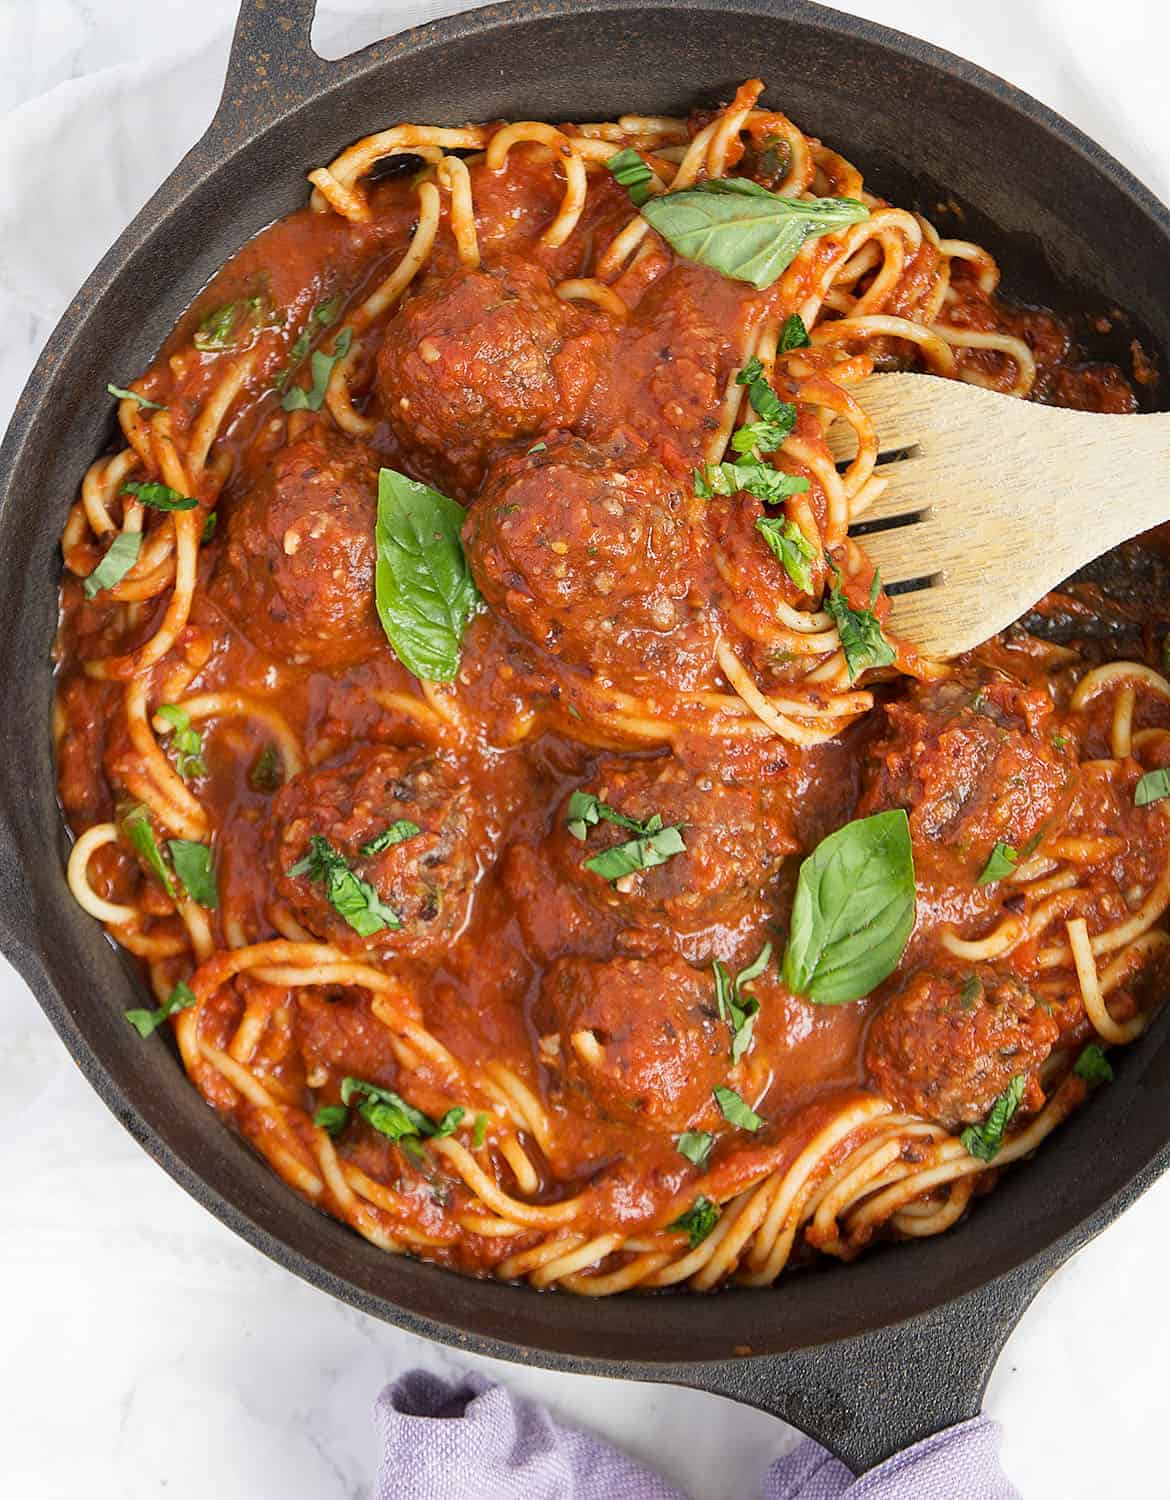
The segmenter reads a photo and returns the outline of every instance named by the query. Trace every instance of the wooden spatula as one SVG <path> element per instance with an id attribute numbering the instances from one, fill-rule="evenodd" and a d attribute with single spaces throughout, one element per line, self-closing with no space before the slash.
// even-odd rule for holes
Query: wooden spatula
<path id="1" fill-rule="evenodd" d="M 892 629 L 931 656 L 948 657 L 976 646 L 1007 626 L 1071 573 L 1120 542 L 1170 518 L 1170 414 L 1102 415 L 1037 405 L 967 384 L 919 374 L 874 375 L 852 391 L 873 420 L 880 440 L 879 475 L 890 480 L 884 492 L 856 518 L 849 530 L 881 569 L 882 582 L 893 598 Z M 835 458 L 848 458 L 857 445 L 845 423 L 829 431 Z"/>

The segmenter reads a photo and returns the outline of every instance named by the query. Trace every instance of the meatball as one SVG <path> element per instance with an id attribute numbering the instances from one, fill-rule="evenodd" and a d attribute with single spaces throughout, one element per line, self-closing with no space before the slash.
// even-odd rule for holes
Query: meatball
<path id="1" fill-rule="evenodd" d="M 478 869 L 477 852 L 480 830 L 471 792 L 442 762 L 409 750 L 373 748 L 359 752 L 344 763 L 303 773 L 284 786 L 273 802 L 275 890 L 297 920 L 314 935 L 347 950 L 422 953 L 433 951 L 458 936 L 467 919 Z M 367 904 L 382 917 L 382 925 L 363 937 L 331 901 L 330 881 L 320 859 L 323 839 L 374 899 Z"/>
<path id="2" fill-rule="evenodd" d="M 1016 1074 L 1027 1077 L 1021 1108 L 1031 1112 L 1042 1106 L 1044 1096 L 1036 1074 L 1061 1034 L 1057 1022 L 1016 979 L 985 967 L 921 969 L 891 998 L 872 1025 L 866 1045 L 865 1064 L 872 1083 L 881 1094 L 909 1112 L 935 1120 L 950 1128 L 982 1120 Z"/>
<path id="3" fill-rule="evenodd" d="M 330 670 L 348 667 L 387 647 L 374 603 L 377 464 L 361 444 L 316 426 L 276 454 L 269 467 L 232 510 L 226 528 L 226 548 L 209 589 L 214 601 L 255 645 L 285 662 Z"/>
<path id="4" fill-rule="evenodd" d="M 551 837 L 552 858 L 562 879 L 579 887 L 597 908 L 618 910 L 629 920 L 659 919 L 681 933 L 720 923 L 731 927 L 744 917 L 775 880 L 785 856 L 798 849 L 787 800 L 780 786 L 740 784 L 730 772 L 692 770 L 671 756 L 642 762 L 606 757 L 583 789 L 626 820 L 643 825 L 657 815 L 665 826 L 678 826 L 686 849 L 660 864 L 611 881 L 585 867 L 588 860 L 638 835 L 626 825 L 601 817 L 580 840 L 569 828 L 565 807 Z"/>
<path id="5" fill-rule="evenodd" d="M 502 256 L 491 265 L 433 280 L 399 310 L 388 326 L 378 357 L 378 386 L 383 407 L 405 453 L 424 477 L 433 477 L 463 499 L 475 491 L 492 451 L 509 440 L 532 436 L 552 426 L 572 424 L 597 377 L 597 358 L 608 341 L 604 319 L 598 313 L 569 306 L 554 295 L 549 277 L 542 269 L 513 256 Z"/>
<path id="6" fill-rule="evenodd" d="M 585 1093 L 599 1115 L 670 1131 L 683 1130 L 710 1103 L 714 1086 L 724 1079 L 728 1064 L 726 1028 L 718 1019 L 710 975 L 693 969 L 677 956 L 661 953 L 649 959 L 615 958 L 602 962 L 578 958 L 564 958 L 553 965 L 544 978 L 536 1010 L 543 1056 L 561 1071 L 567 1087 Z"/>
<path id="7" fill-rule="evenodd" d="M 917 855 L 928 846 L 950 880 L 970 882 L 982 868 L 996 843 L 1002 841 L 1019 850 L 1041 834 L 1060 807 L 1074 768 L 1074 759 L 1054 734 L 1047 690 L 1025 692 L 1004 678 L 981 683 L 963 676 L 913 688 L 906 697 L 887 706 L 888 731 L 871 752 L 858 817 L 900 805 L 908 810 Z"/>
<path id="8" fill-rule="evenodd" d="M 673 662 L 680 647 L 671 634 L 698 619 L 688 597 L 701 547 L 698 505 L 689 487 L 675 480 L 661 464 L 616 442 L 605 449 L 563 435 L 550 441 L 545 451 L 501 460 L 492 470 L 464 525 L 464 537 L 476 582 L 487 601 L 525 636 L 572 665 L 601 667 L 626 680 L 640 673 L 674 676 Z M 702 659 L 710 660 L 710 642 L 706 642 Z"/>

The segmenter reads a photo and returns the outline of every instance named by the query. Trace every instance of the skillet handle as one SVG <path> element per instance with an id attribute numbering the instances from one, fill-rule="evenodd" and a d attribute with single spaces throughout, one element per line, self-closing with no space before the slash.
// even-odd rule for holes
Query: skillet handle
<path id="1" fill-rule="evenodd" d="M 317 0 L 241 0 L 222 94 L 211 131 L 241 138 L 253 133 L 257 123 L 273 125 L 315 93 L 327 75 L 335 79 L 345 65 L 326 63 L 312 48 L 311 33 Z"/>
<path id="2" fill-rule="evenodd" d="M 860 1474 L 924 1438 L 978 1415 L 993 1366 L 1010 1333 L 1055 1266 L 1029 1263 L 969 1294 L 910 1321 L 853 1338 L 786 1355 L 696 1366 L 680 1375 L 680 1382 L 760 1408 L 800 1428 Z"/>

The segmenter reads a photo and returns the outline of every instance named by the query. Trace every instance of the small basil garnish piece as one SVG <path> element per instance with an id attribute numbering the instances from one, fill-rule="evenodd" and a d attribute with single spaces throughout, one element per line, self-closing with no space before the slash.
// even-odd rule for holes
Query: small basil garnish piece
<path id="1" fill-rule="evenodd" d="M 760 291 L 772 284 L 791 263 L 807 239 L 835 231 L 869 218 L 869 210 L 860 201 L 844 198 L 806 200 L 780 196 L 745 178 L 707 180 L 693 188 L 650 198 L 642 207 L 643 215 L 681 257 L 695 261 L 730 278 L 745 281 Z"/>
<path id="2" fill-rule="evenodd" d="M 419 834 L 420 830 L 419 825 L 410 820 L 400 819 L 390 825 L 374 838 L 360 847 L 360 854 L 364 857 L 372 857 L 395 845 Z"/>
<path id="3" fill-rule="evenodd" d="M 601 821 L 607 821 L 640 834 L 646 833 L 646 825 L 621 813 L 590 793 L 576 789 L 569 798 L 566 817 L 566 825 L 571 835 L 581 841 L 586 840 L 589 827 L 595 826 Z"/>
<path id="4" fill-rule="evenodd" d="M 907 944 L 915 919 L 915 874 L 907 813 L 900 808 L 852 821 L 824 839 L 800 866 L 783 969 L 784 980 L 790 991 L 819 1004 L 840 1004 L 864 997 L 893 972 Z"/>
<path id="5" fill-rule="evenodd" d="M 1160 768 L 1143 774 L 1135 785 L 1134 802 L 1136 806 L 1145 806 L 1170 796 L 1170 769 Z"/>
<path id="6" fill-rule="evenodd" d="M 288 388 L 282 398 L 281 405 L 285 411 L 303 409 L 319 411 L 325 399 L 327 387 L 334 368 L 348 353 L 352 342 L 352 330 L 346 326 L 338 334 L 334 342 L 332 355 L 320 350 L 313 351 L 310 366 L 312 383 L 309 391 L 297 385 Z"/>
<path id="7" fill-rule="evenodd" d="M 121 814 L 120 823 L 123 832 L 133 846 L 142 857 L 153 874 L 158 878 L 167 894 L 173 901 L 176 897 L 176 892 L 170 872 L 162 857 L 151 825 L 149 811 L 145 804 L 137 803 L 130 806 Z"/>
<path id="8" fill-rule="evenodd" d="M 968 1126 L 961 1132 L 960 1141 L 966 1151 L 972 1156 L 986 1162 L 991 1162 L 1002 1147 L 1005 1130 L 1017 1111 L 1026 1088 L 1026 1076 L 1021 1074 L 1013 1076 L 1004 1092 L 996 1099 L 986 1118 L 981 1124 Z"/>
<path id="9" fill-rule="evenodd" d="M 713 1094 L 723 1116 L 731 1124 L 754 1133 L 761 1129 L 765 1122 L 763 1118 L 750 1108 L 736 1091 L 727 1086 L 719 1085 L 714 1088 Z"/>
<path id="10" fill-rule="evenodd" d="M 137 531 L 122 531 L 115 536 L 109 548 L 93 570 L 83 581 L 84 594 L 91 600 L 99 593 L 115 587 L 137 562 L 142 544 L 142 533 Z"/>
<path id="11" fill-rule="evenodd" d="M 215 910 L 219 904 L 217 887 L 212 864 L 211 849 L 206 845 L 195 841 L 172 839 L 167 845 L 176 873 L 191 899 L 206 909 Z"/>
<path id="12" fill-rule="evenodd" d="M 124 1012 L 125 1019 L 135 1028 L 141 1038 L 148 1039 L 164 1021 L 174 1014 L 196 1004 L 196 997 L 186 983 L 180 981 L 172 990 L 166 1001 L 153 1011 L 142 1009 L 134 1009 Z"/>
<path id="13" fill-rule="evenodd" d="M 477 1150 L 483 1147 L 488 1126 L 488 1117 L 486 1113 L 481 1112 L 476 1115 L 474 1125 L 472 1141 L 473 1149 Z"/>
<path id="14" fill-rule="evenodd" d="M 174 731 L 170 744 L 175 753 L 177 774 L 185 781 L 197 776 L 205 776 L 208 772 L 202 756 L 202 735 L 192 727 L 189 714 L 178 705 L 165 704 L 158 707 L 155 714 L 170 724 Z"/>
<path id="15" fill-rule="evenodd" d="M 694 492 L 699 498 L 709 498 L 714 495 L 730 496 L 742 491 L 759 499 L 766 504 L 778 504 L 790 495 L 807 491 L 811 484 L 807 477 L 788 473 L 776 469 L 757 458 L 748 458 L 737 462 L 708 463 L 693 472 Z"/>
<path id="16" fill-rule="evenodd" d="M 687 1211 L 667 1227 L 686 1232 L 691 1250 L 698 1247 L 713 1230 L 720 1217 L 720 1210 L 716 1204 L 704 1195 L 699 1195 Z"/>
<path id="17" fill-rule="evenodd" d="M 1016 870 L 1019 858 L 1019 851 L 1013 846 L 999 840 L 994 846 L 982 870 L 977 878 L 977 885 L 983 886 L 1000 881 L 1010 875 Z"/>
<path id="18" fill-rule="evenodd" d="M 312 835 L 307 853 L 285 872 L 291 878 L 306 876 L 311 882 L 324 884 L 329 902 L 350 927 L 364 938 L 386 929 L 397 930 L 402 926 L 397 914 L 383 903 L 375 887 L 355 875 L 344 858 L 322 835 Z"/>
<path id="19" fill-rule="evenodd" d="M 867 669 L 891 665 L 896 660 L 896 652 L 884 635 L 881 623 L 873 609 L 880 592 L 880 572 L 875 572 L 869 596 L 869 607 L 858 610 L 851 606 L 845 596 L 838 573 L 825 600 L 825 606 L 838 629 L 850 683 L 854 682 Z"/>
<path id="20" fill-rule="evenodd" d="M 649 189 L 653 173 L 634 148 L 625 148 L 607 159 L 604 164 L 619 185 L 625 187 L 634 206 L 641 207 L 650 196 Z"/>
<path id="21" fill-rule="evenodd" d="M 348 1122 L 349 1111 L 345 1105 L 339 1104 L 320 1106 L 313 1116 L 313 1123 L 332 1137 L 339 1135 Z"/>
<path id="22" fill-rule="evenodd" d="M 1073 1067 L 1073 1073 L 1087 1082 L 1092 1087 L 1113 1081 L 1114 1071 L 1101 1045 L 1093 1042 L 1083 1049 Z"/>
<path id="23" fill-rule="evenodd" d="M 661 815 L 655 814 L 645 823 L 636 837 L 584 860 L 584 868 L 610 882 L 615 881 L 635 872 L 660 866 L 676 854 L 684 852 L 686 847 L 679 826 L 663 826 Z"/>
<path id="24" fill-rule="evenodd" d="M 146 482 L 127 482 L 122 485 L 122 493 L 130 493 L 142 503 L 161 511 L 187 511 L 197 508 L 199 503 L 197 499 L 182 495 L 167 485 L 154 481 Z"/>
<path id="25" fill-rule="evenodd" d="M 675 1144 L 679 1153 L 696 1166 L 701 1168 L 705 1166 L 715 1142 L 715 1136 L 709 1132 L 684 1132 L 677 1137 Z"/>
<path id="26" fill-rule="evenodd" d="M 457 671 L 464 632 L 481 601 L 461 544 L 462 508 L 443 494 L 392 469 L 380 469 L 376 540 L 376 600 L 379 617 L 390 644 L 403 665 L 420 678 L 449 682 Z"/>
<path id="27" fill-rule="evenodd" d="M 248 781 L 251 788 L 258 792 L 272 794 L 284 784 L 284 769 L 281 757 L 276 747 L 270 744 L 264 747 L 257 756 L 248 773 Z"/>
<path id="28" fill-rule="evenodd" d="M 766 942 L 755 960 L 732 978 L 724 965 L 717 958 L 713 963 L 717 1007 L 720 1017 L 729 1024 L 732 1034 L 731 1058 L 733 1065 L 739 1062 L 751 1043 L 755 1018 L 760 1009 L 759 1000 L 745 992 L 745 986 L 760 976 L 766 969 L 772 954 L 772 944 Z"/>
<path id="29" fill-rule="evenodd" d="M 804 593 L 812 594 L 813 590 L 812 564 L 816 561 L 818 553 L 797 523 L 788 519 L 760 516 L 755 523 L 756 529 L 763 537 L 771 551 L 784 568 L 794 585 Z"/>
<path id="30" fill-rule="evenodd" d="M 153 401 L 137 392 L 127 388 L 122 388 L 112 384 L 107 384 L 106 389 L 110 395 L 120 400 L 130 399 L 136 402 L 141 408 L 160 411 L 167 410 L 166 406 Z"/>
<path id="31" fill-rule="evenodd" d="M 780 353 L 787 353 L 799 348 L 811 346 L 811 341 L 806 326 L 800 314 L 792 313 L 786 318 L 781 330 L 778 347 Z"/>
<path id="32" fill-rule="evenodd" d="M 351 1076 L 343 1078 L 340 1091 L 343 1104 L 352 1105 L 356 1100 L 358 1112 L 372 1128 L 391 1139 L 418 1148 L 419 1137 L 434 1137 L 440 1134 L 443 1125 L 437 1125 L 426 1115 L 409 1104 L 395 1092 Z M 454 1110 L 444 1115 L 444 1123 L 455 1114 Z M 457 1118 L 448 1130 L 441 1132 L 448 1135 L 458 1122 Z M 464 1113 L 459 1109 L 458 1118 Z"/>

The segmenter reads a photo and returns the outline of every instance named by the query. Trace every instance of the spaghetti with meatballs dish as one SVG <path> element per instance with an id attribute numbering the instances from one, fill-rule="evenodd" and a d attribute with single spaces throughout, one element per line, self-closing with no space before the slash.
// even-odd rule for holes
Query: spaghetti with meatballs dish
<path id="1" fill-rule="evenodd" d="M 1001 299 L 993 257 L 868 192 L 856 167 L 761 100 L 755 79 L 719 110 L 581 124 L 398 125 L 359 141 L 310 175 L 311 201 L 246 244 L 198 297 L 145 374 L 110 370 L 120 441 L 90 466 L 65 526 L 54 737 L 74 896 L 141 965 L 153 999 L 127 1015 L 149 1051 L 169 1029 L 195 1087 L 292 1188 L 379 1246 L 461 1270 L 581 1293 L 770 1284 L 786 1266 L 942 1231 L 1112 1075 L 1108 1050 L 1144 1030 L 1165 968 L 1170 880 L 1170 690 L 1152 625 L 1073 584 L 1004 635 L 956 661 L 930 660 L 897 631 L 897 580 L 882 580 L 865 553 L 865 510 L 885 486 L 876 432 L 854 390 L 874 370 L 916 369 L 1048 403 L 1121 413 L 1136 405 L 1119 368 L 1086 360 L 1063 317 Z"/>

